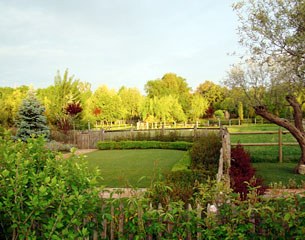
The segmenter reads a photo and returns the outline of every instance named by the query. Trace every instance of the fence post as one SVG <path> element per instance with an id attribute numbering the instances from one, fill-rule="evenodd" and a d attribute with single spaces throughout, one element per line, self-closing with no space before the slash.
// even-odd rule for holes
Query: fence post
<path id="1" fill-rule="evenodd" d="M 187 217 L 187 221 L 190 222 L 191 218 L 190 219 L 190 214 L 193 214 L 191 213 L 192 211 L 192 207 L 190 203 L 189 203 L 187 207 L 188 214 Z M 185 239 L 190 240 L 192 239 L 192 234 L 190 230 L 188 228 L 187 233 L 187 238 Z"/>
<path id="2" fill-rule="evenodd" d="M 197 204 L 197 218 L 200 219 L 202 218 L 202 208 L 200 204 Z M 198 231 L 198 229 L 202 228 L 201 227 L 200 224 L 197 224 L 197 234 L 197 239 L 203 239 L 201 238 L 202 236 L 200 231 Z"/>
<path id="3" fill-rule="evenodd" d="M 110 238 L 111 240 L 114 239 L 114 234 L 115 226 L 114 219 L 112 219 L 110 225 Z M 111 216 L 114 216 L 114 207 L 115 206 L 111 205 Z"/>
<path id="4" fill-rule="evenodd" d="M 282 146 L 283 146 L 282 135 L 282 130 L 283 129 L 279 128 L 278 133 L 278 137 L 279 153 L 279 162 L 282 163 L 283 161 Z"/>
<path id="5" fill-rule="evenodd" d="M 123 237 L 124 221 L 124 216 L 123 207 L 124 209 L 123 203 L 120 203 L 119 208 L 119 220 L 118 225 L 119 223 L 118 230 L 118 235 L 119 239 Z"/>
<path id="6" fill-rule="evenodd" d="M 222 152 L 224 173 L 225 179 L 228 185 L 229 186 L 230 186 L 230 182 L 229 171 L 231 163 L 231 150 L 230 135 L 226 127 L 225 127 L 221 129 L 222 139 Z"/>

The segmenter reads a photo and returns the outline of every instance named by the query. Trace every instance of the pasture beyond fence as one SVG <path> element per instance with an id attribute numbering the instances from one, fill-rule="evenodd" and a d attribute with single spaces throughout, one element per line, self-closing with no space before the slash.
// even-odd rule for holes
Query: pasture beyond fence
<path id="1" fill-rule="evenodd" d="M 264 134 L 273 135 L 277 135 L 278 137 L 278 141 L 276 142 L 271 142 L 257 143 L 259 142 L 253 143 L 245 143 L 241 142 L 237 143 L 231 143 L 231 146 L 235 146 L 239 144 L 239 145 L 244 146 L 262 146 L 260 147 L 268 146 L 278 146 L 278 158 L 280 163 L 284 162 L 283 161 L 283 146 L 296 146 L 300 145 L 296 142 L 284 142 L 283 139 L 283 134 L 291 134 L 287 131 L 283 131 L 280 127 L 278 131 L 263 131 L 243 132 L 233 132 L 228 134 L 233 135 L 259 135 Z"/>

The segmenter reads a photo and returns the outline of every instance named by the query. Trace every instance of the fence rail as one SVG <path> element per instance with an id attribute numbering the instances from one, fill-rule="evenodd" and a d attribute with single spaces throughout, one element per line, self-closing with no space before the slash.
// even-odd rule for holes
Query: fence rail
<path id="1" fill-rule="evenodd" d="M 267 134 L 277 134 L 278 136 L 278 141 L 273 143 L 272 142 L 262 143 L 231 143 L 231 146 L 235 146 L 239 145 L 244 146 L 278 146 L 279 148 L 279 153 L 278 151 L 279 157 L 279 162 L 282 163 L 283 161 L 283 146 L 296 146 L 300 145 L 296 142 L 283 142 L 283 134 L 289 134 L 289 131 L 283 131 L 281 128 L 277 131 L 263 131 L 243 132 L 233 132 L 229 134 L 232 135 L 248 135 Z"/>

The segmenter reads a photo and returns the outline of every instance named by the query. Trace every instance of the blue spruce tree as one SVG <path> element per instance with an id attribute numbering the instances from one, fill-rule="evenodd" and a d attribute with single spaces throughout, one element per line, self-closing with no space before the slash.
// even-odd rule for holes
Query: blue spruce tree
<path id="1" fill-rule="evenodd" d="M 34 92 L 30 90 L 26 99 L 24 99 L 19 109 L 17 122 L 16 122 L 18 130 L 17 131 L 16 138 L 25 141 L 30 137 L 36 137 L 43 134 L 46 139 L 49 139 L 50 131 L 47 125 L 47 121 L 44 115 L 45 109 L 35 96 Z"/>

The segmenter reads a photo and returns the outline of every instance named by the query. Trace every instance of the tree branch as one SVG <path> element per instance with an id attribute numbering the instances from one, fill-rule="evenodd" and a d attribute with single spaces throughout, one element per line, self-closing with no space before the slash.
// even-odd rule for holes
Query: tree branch
<path id="1" fill-rule="evenodd" d="M 282 127 L 288 130 L 296 139 L 299 143 L 304 142 L 304 132 L 303 132 L 293 124 L 291 123 L 286 119 L 281 118 L 269 112 L 265 106 L 256 106 L 254 107 L 256 114 L 261 116 L 265 119 Z"/>
<path id="2" fill-rule="evenodd" d="M 295 97 L 296 96 L 289 95 L 285 97 L 287 101 L 293 109 L 294 110 L 293 113 L 294 121 L 296 128 L 298 128 L 303 134 L 304 132 L 304 130 L 302 122 L 302 110 L 301 106 L 297 101 Z"/>

